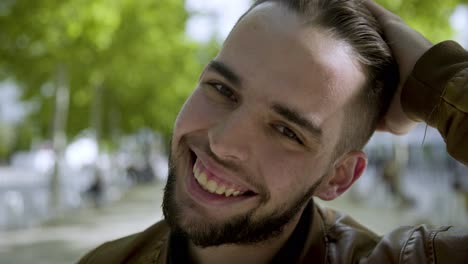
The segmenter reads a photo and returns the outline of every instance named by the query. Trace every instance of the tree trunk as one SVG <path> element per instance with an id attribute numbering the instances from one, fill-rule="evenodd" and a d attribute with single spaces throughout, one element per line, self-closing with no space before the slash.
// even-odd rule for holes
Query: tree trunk
<path id="1" fill-rule="evenodd" d="M 105 183 L 102 175 L 98 165 L 100 150 L 100 146 L 102 134 L 102 123 L 103 101 L 103 97 L 104 87 L 101 81 L 97 81 L 93 86 L 93 102 L 91 106 L 90 117 L 91 124 L 90 125 L 93 130 L 94 134 L 94 139 L 96 143 L 97 149 L 97 159 L 93 165 L 93 178 L 92 183 L 89 190 L 93 193 L 92 197 L 94 201 L 95 206 L 99 206 L 102 201 L 105 189 Z"/>
<path id="2" fill-rule="evenodd" d="M 62 199 L 62 194 L 61 165 L 64 160 L 64 152 L 67 144 L 66 133 L 66 129 L 69 105 L 69 87 L 65 65 L 58 65 L 55 78 L 55 85 L 56 89 L 55 94 L 55 106 L 53 119 L 52 138 L 53 149 L 55 153 L 55 163 L 53 172 L 50 183 L 50 189 L 51 193 L 50 198 L 50 207 L 54 215 L 59 212 L 62 206 L 61 197 Z"/>
<path id="3" fill-rule="evenodd" d="M 102 82 L 99 82 L 94 85 L 93 100 L 92 108 L 90 114 L 91 123 L 91 127 L 93 128 L 95 135 L 96 142 L 99 144 L 102 134 L 102 116 L 103 102 L 102 98 L 104 90 Z"/>

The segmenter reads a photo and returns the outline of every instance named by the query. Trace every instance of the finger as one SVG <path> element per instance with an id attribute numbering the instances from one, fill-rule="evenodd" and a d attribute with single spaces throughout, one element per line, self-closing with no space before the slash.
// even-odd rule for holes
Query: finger
<path id="1" fill-rule="evenodd" d="M 406 122 L 404 123 L 395 124 L 387 123 L 387 125 L 386 130 L 395 135 L 402 135 L 406 134 L 414 128 L 417 124 L 416 122 L 410 122 L 406 123 Z"/>
<path id="2" fill-rule="evenodd" d="M 376 131 L 388 131 L 387 127 L 386 126 L 386 119 L 384 116 L 377 124 Z"/>
<path id="3" fill-rule="evenodd" d="M 377 19 L 380 23 L 384 22 L 384 21 L 393 19 L 400 20 L 401 20 L 401 18 L 386 9 L 374 1 L 372 0 L 365 0 L 364 3 L 365 5 L 369 10 Z"/>

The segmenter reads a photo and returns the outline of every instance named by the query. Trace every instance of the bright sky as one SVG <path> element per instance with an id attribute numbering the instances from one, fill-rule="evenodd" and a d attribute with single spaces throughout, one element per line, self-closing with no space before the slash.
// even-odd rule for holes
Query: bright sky
<path id="1" fill-rule="evenodd" d="M 229 1 L 223 0 L 186 0 L 186 7 L 189 11 L 200 15 L 193 15 L 187 24 L 187 33 L 196 40 L 203 41 L 209 40 L 213 32 L 220 36 L 220 40 L 224 40 L 238 19 L 249 7 L 252 1 L 250 0 L 233 0 Z"/>
<path id="2" fill-rule="evenodd" d="M 468 31 L 466 30 L 468 26 L 468 5 L 461 5 L 456 8 L 456 9 L 450 19 L 451 24 L 457 33 L 456 34 L 456 40 L 460 42 L 460 44 L 464 46 L 465 49 L 468 49 Z"/>
<path id="3" fill-rule="evenodd" d="M 0 83 L 0 122 L 11 123 L 15 123 L 20 121 L 23 117 L 27 110 L 25 105 L 18 103 L 21 95 L 15 84 L 9 81 L 4 81 Z"/>

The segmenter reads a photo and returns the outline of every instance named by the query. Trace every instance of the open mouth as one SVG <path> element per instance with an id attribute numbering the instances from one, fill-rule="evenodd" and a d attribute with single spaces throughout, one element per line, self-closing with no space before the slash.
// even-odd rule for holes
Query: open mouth
<path id="1" fill-rule="evenodd" d="M 203 198 L 220 199 L 224 200 L 228 199 L 231 200 L 235 200 L 244 198 L 248 198 L 256 195 L 256 193 L 243 186 L 234 183 L 218 177 L 207 169 L 204 165 L 198 158 L 195 153 L 191 151 L 191 163 L 193 167 L 192 181 L 195 188 L 198 193 L 203 192 Z"/>

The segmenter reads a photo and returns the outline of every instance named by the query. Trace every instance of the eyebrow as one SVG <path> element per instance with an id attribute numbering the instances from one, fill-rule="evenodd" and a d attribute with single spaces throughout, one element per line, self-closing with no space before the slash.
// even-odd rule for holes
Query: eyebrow
<path id="1" fill-rule="evenodd" d="M 322 135 L 322 131 L 319 126 L 310 121 L 304 117 L 297 111 L 287 106 L 278 103 L 274 103 L 271 107 L 273 111 L 280 115 L 284 118 L 293 123 L 303 128 L 309 132 L 314 138 L 314 139 L 320 143 L 321 141 Z"/>
<path id="2" fill-rule="evenodd" d="M 207 68 L 215 71 L 221 75 L 230 82 L 236 86 L 241 87 L 242 82 L 240 77 L 231 69 L 225 64 L 219 61 L 213 60 L 208 64 Z"/>

